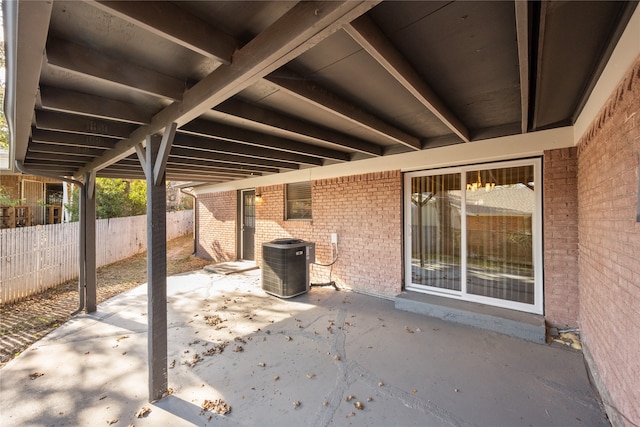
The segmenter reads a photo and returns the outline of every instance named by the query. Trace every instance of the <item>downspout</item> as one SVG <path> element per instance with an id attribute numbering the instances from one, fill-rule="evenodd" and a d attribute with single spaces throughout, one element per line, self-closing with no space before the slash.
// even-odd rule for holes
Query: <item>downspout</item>
<path id="1" fill-rule="evenodd" d="M 197 251 L 198 224 L 197 195 L 182 188 L 180 188 L 180 192 L 189 196 L 193 198 L 194 225 L 193 235 L 193 251 L 192 255 L 196 255 Z"/>
<path id="2" fill-rule="evenodd" d="M 86 273 L 85 269 L 86 259 L 86 238 L 85 234 L 86 214 L 85 204 L 81 195 L 79 201 L 80 232 L 79 233 L 79 256 L 78 260 L 79 266 L 79 279 L 78 283 L 79 301 L 78 308 L 69 315 L 73 316 L 80 313 L 85 307 L 85 294 L 84 290 L 86 286 Z M 77 180 L 43 172 L 29 169 L 19 160 L 15 160 L 15 165 L 18 170 L 25 174 L 58 180 L 65 182 L 76 184 L 82 189 L 81 194 L 83 194 L 85 186 L 83 182 Z"/>

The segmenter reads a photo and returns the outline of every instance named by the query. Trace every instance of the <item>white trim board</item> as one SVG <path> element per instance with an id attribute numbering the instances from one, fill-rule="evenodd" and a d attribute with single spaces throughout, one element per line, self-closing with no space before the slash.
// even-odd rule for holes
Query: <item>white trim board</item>
<path id="1" fill-rule="evenodd" d="M 393 170 L 409 171 L 423 169 L 439 168 L 464 164 L 489 162 L 539 156 L 546 150 L 556 149 L 574 146 L 574 132 L 572 127 L 561 128 L 459 144 L 412 152 L 305 169 L 218 184 L 205 185 L 194 188 L 194 192 L 198 195 L 209 193 L 311 180 L 323 179 Z"/>

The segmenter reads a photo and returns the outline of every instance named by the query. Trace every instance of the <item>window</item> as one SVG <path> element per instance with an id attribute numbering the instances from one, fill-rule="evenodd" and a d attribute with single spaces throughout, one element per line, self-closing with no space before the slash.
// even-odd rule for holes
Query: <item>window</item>
<path id="1" fill-rule="evenodd" d="M 287 184 L 286 189 L 285 201 L 286 205 L 286 220 L 312 220 L 312 214 L 311 181 L 307 182 L 302 182 Z"/>
<path id="2" fill-rule="evenodd" d="M 537 313 L 542 311 L 541 231 L 540 224 L 541 208 L 540 187 L 536 180 L 540 175 L 540 160 L 499 163 L 477 167 L 473 166 L 405 174 L 406 231 L 407 289 L 454 297 L 509 308 Z"/>

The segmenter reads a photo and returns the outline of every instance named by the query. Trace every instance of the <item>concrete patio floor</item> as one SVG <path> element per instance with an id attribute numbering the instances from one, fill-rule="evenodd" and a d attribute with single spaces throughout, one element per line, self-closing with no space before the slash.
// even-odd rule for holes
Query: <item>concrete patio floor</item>
<path id="1" fill-rule="evenodd" d="M 169 387 L 173 393 L 156 403 L 148 403 L 147 380 L 146 285 L 102 303 L 95 314 L 78 316 L 48 335 L 0 370 L 0 426 L 192 426 L 605 426 L 609 424 L 589 383 L 581 352 L 524 341 L 492 332 L 454 324 L 395 309 L 393 301 L 327 288 L 314 288 L 308 293 L 286 301 L 263 293 L 260 284 L 260 269 L 232 275 L 210 273 L 205 270 L 168 278 L 169 342 Z M 231 407 L 231 412 L 223 416 L 202 409 L 203 401 L 220 399 Z M 137 419 L 136 413 L 145 407 L 151 411 Z"/>

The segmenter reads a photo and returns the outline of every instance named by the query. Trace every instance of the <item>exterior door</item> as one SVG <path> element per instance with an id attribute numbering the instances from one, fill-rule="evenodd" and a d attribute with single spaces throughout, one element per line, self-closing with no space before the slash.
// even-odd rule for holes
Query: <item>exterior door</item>
<path id="1" fill-rule="evenodd" d="M 40 225 L 45 223 L 44 218 L 44 209 L 43 205 L 44 199 L 44 183 L 30 180 L 22 180 L 22 198 L 25 199 L 24 204 L 30 207 L 31 225 Z"/>
<path id="2" fill-rule="evenodd" d="M 406 288 L 412 290 L 540 314 L 543 308 L 542 295 L 541 211 L 540 176 L 540 159 L 533 159 L 411 173 L 405 175 Z"/>
<path id="3" fill-rule="evenodd" d="M 241 238 L 241 258 L 244 260 L 255 260 L 255 190 L 242 190 L 241 195 L 240 224 Z"/>

